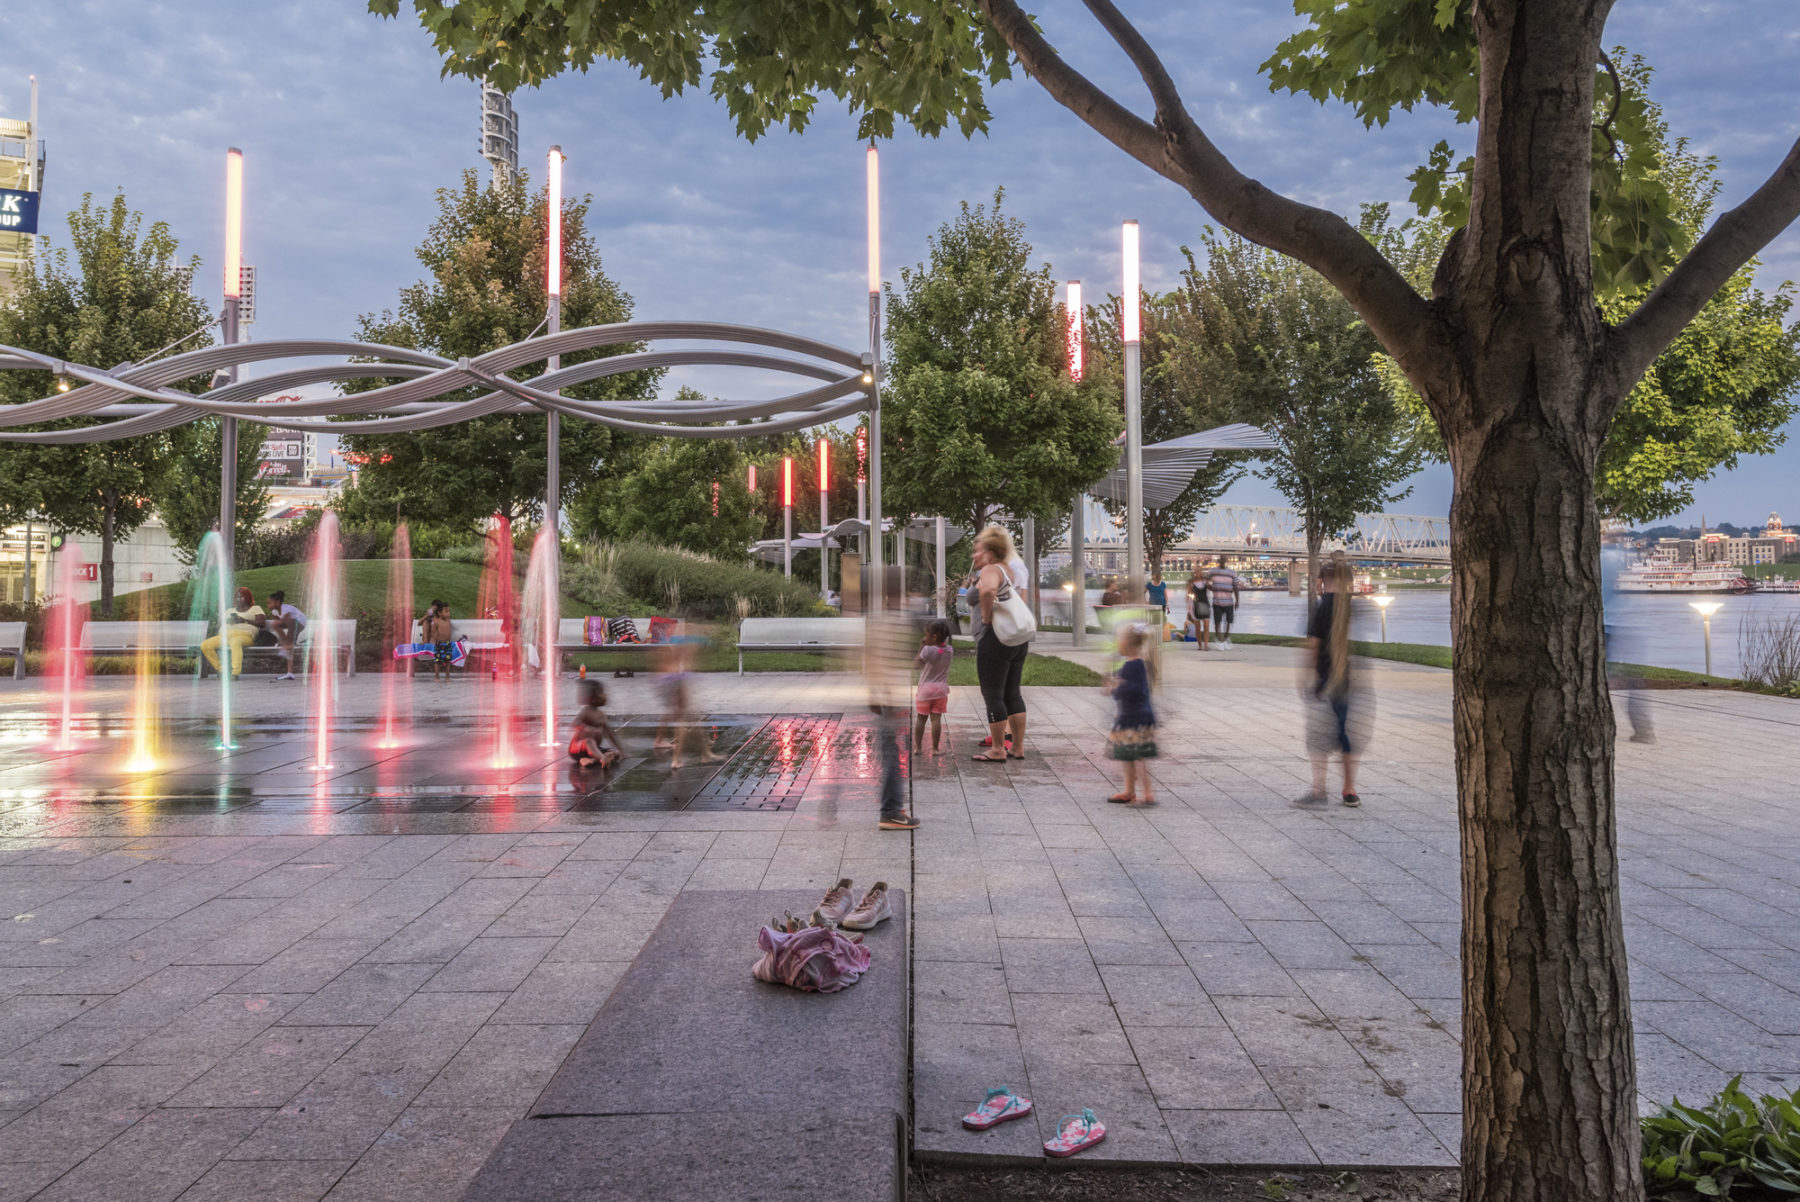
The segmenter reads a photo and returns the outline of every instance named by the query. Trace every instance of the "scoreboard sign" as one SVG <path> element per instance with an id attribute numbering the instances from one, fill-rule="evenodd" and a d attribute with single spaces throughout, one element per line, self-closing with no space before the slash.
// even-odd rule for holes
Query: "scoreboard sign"
<path id="1" fill-rule="evenodd" d="M 38 230 L 38 192 L 9 189 L 0 189 L 0 233 L 35 234 Z"/>

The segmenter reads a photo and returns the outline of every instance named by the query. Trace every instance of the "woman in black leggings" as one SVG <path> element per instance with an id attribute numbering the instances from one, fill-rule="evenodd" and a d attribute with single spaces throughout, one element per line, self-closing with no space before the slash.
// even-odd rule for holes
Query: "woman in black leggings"
<path id="1" fill-rule="evenodd" d="M 977 535 L 973 561 L 979 570 L 976 602 L 971 605 L 972 627 L 975 638 L 977 674 L 989 724 L 991 745 L 973 758 L 978 761 L 1002 762 L 1008 758 L 1023 759 L 1023 743 L 1026 726 L 1026 710 L 1021 690 L 1022 672 L 1030 643 L 1011 646 L 1001 642 L 992 630 L 993 606 L 1003 590 L 1022 587 L 1008 568 L 1013 557 L 1011 537 L 1005 529 L 994 524 Z M 1005 739 L 1010 732 L 1012 743 L 1009 753 Z"/>

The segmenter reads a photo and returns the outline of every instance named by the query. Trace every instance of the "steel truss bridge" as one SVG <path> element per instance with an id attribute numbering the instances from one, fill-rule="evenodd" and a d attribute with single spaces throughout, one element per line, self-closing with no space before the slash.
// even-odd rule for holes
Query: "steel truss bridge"
<path id="1" fill-rule="evenodd" d="M 1294 508 L 1267 506 L 1217 505 L 1201 511 L 1191 532 L 1164 553 L 1171 556 L 1204 555 L 1293 557 L 1306 555 L 1305 525 L 1300 513 Z M 1450 531 L 1447 517 L 1375 513 L 1359 514 L 1346 537 L 1325 539 L 1325 552 L 1342 550 L 1353 560 L 1390 563 L 1450 564 Z M 1091 522 L 1085 544 L 1089 554 L 1125 550 L 1124 532 L 1100 512 L 1101 521 Z M 1071 551 L 1066 538 L 1051 550 L 1065 554 Z"/>

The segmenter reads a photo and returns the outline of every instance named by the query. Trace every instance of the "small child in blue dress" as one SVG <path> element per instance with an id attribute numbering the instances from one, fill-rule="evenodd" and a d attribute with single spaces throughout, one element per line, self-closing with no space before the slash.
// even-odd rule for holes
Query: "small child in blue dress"
<path id="1" fill-rule="evenodd" d="M 1107 798 L 1108 802 L 1135 805 L 1153 805 L 1155 801 L 1147 761 L 1156 757 L 1155 716 L 1151 701 L 1151 679 L 1142 653 L 1149 634 L 1142 625 L 1134 623 L 1123 627 L 1118 635 L 1118 651 L 1124 662 L 1108 683 L 1118 708 L 1110 738 L 1109 756 L 1123 765 L 1124 787 L 1122 791 Z"/>

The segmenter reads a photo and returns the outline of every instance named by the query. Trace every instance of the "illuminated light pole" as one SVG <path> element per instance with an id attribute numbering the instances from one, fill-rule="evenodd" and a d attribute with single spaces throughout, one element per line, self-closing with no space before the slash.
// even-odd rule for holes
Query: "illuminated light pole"
<path id="1" fill-rule="evenodd" d="M 1374 604 L 1378 607 L 1381 617 L 1381 641 L 1384 645 L 1388 641 L 1386 619 L 1387 608 L 1393 599 L 1392 595 L 1386 594 L 1381 594 L 1370 597 Z"/>
<path id="2" fill-rule="evenodd" d="M 869 382 L 870 394 L 868 447 L 868 528 L 872 535 L 867 546 L 870 588 L 865 612 L 871 616 L 878 616 L 883 606 L 885 592 L 882 568 L 882 504 L 880 382 L 881 343 L 879 181 L 879 155 L 872 142 L 866 153 L 867 225 L 867 251 L 870 354 Z"/>
<path id="3" fill-rule="evenodd" d="M 859 522 L 866 522 L 867 518 L 866 496 L 867 470 L 867 426 L 859 425 L 856 432 L 857 486 L 857 517 Z M 859 535 L 858 550 L 865 558 L 867 553 L 866 534 Z"/>
<path id="4" fill-rule="evenodd" d="M 820 547 L 821 555 L 821 597 L 829 593 L 829 553 L 826 543 L 829 525 L 828 512 L 829 490 L 829 457 L 830 443 L 828 438 L 821 434 L 818 443 L 819 473 L 819 488 L 821 527 Z"/>
<path id="5" fill-rule="evenodd" d="M 227 153 L 225 240 L 223 275 L 223 343 L 234 344 L 239 340 L 239 302 L 242 290 L 242 214 L 243 158 L 241 150 L 232 146 Z M 221 488 L 219 526 L 225 564 L 235 563 L 235 534 L 238 440 L 238 426 L 236 417 L 224 416 L 220 420 L 221 444 Z M 236 383 L 237 372 L 235 368 L 229 370 L 230 382 Z"/>
<path id="6" fill-rule="evenodd" d="M 793 480 L 792 475 L 793 461 L 790 457 L 783 460 L 782 502 L 784 514 L 784 574 L 789 580 L 792 576 L 792 544 L 793 506 Z"/>
<path id="7" fill-rule="evenodd" d="M 1130 605 L 1142 604 L 1144 597 L 1144 546 L 1141 397 L 1141 331 L 1138 221 L 1130 220 L 1123 223 L 1123 255 L 1122 330 L 1124 346 L 1124 401 L 1126 425 L 1127 546 Z"/>
<path id="8" fill-rule="evenodd" d="M 1711 654 L 1710 627 L 1712 616 L 1722 608 L 1722 603 L 1715 601 L 1695 601 L 1688 604 L 1702 616 L 1704 628 L 1705 664 L 1705 674 L 1710 677 L 1713 673 Z"/>
<path id="9" fill-rule="evenodd" d="M 556 684 L 559 662 L 556 650 L 560 621 L 560 413 L 547 412 L 546 451 L 546 475 L 542 554 L 548 557 L 540 577 L 540 586 L 544 591 L 541 620 L 544 746 L 554 746 L 559 738 L 556 720 Z M 559 333 L 563 259 L 561 210 L 563 157 L 559 144 L 548 150 L 547 176 L 546 337 L 553 337 Z M 560 354 L 548 355 L 547 372 L 560 369 Z"/>
<path id="10" fill-rule="evenodd" d="M 1073 644 L 1077 649 L 1085 646 L 1085 587 L 1086 570 L 1084 512 L 1086 503 L 1085 492 L 1079 492 L 1074 501 L 1069 535 L 1071 550 L 1071 628 Z M 1084 372 L 1084 343 L 1081 281 L 1073 280 L 1067 283 L 1066 309 L 1068 328 L 1068 363 L 1071 379 L 1079 384 Z"/>

